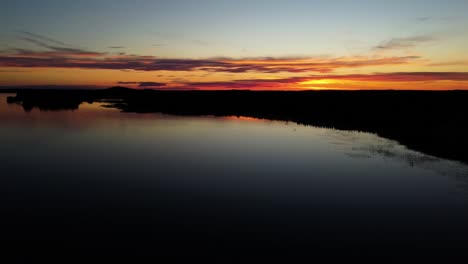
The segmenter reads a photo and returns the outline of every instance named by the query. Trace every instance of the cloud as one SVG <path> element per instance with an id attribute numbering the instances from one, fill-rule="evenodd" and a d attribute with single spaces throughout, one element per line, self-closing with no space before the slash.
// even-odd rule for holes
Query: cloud
<path id="1" fill-rule="evenodd" d="M 375 49 L 387 50 L 396 49 L 402 49 L 414 47 L 420 44 L 426 43 L 429 42 L 435 41 L 438 39 L 436 37 L 428 35 L 422 35 L 418 36 L 415 36 L 403 38 L 394 38 L 383 43 L 375 47 Z"/>
<path id="2" fill-rule="evenodd" d="M 415 18 L 415 21 L 419 23 L 432 23 L 436 22 L 436 23 L 452 21 L 452 20 L 456 19 L 455 17 L 451 16 L 422 16 L 424 17 L 419 17 Z"/>
<path id="3" fill-rule="evenodd" d="M 303 82 L 326 80 L 331 82 L 328 86 L 333 86 L 333 81 L 347 81 L 370 82 L 417 82 L 440 81 L 468 81 L 468 72 L 395 72 L 393 73 L 356 74 L 334 75 L 313 75 L 305 77 L 296 77 L 277 79 L 249 79 L 229 81 L 213 82 L 195 82 L 185 83 L 186 87 L 201 89 L 246 89 L 269 90 L 282 89 L 289 90 L 296 87 L 298 89 L 303 88 Z M 314 85 L 312 82 L 308 85 Z"/>
<path id="4" fill-rule="evenodd" d="M 139 88 L 140 87 L 163 87 L 167 85 L 166 83 L 156 82 L 118 82 L 118 84 L 125 85 L 133 85 L 137 84 Z"/>
<path id="5" fill-rule="evenodd" d="M 0 73 L 22 73 L 29 72 L 31 71 L 23 70 L 17 70 L 13 69 L 9 70 L 9 69 L 6 70 L 0 69 Z"/>
<path id="6" fill-rule="evenodd" d="M 154 82 L 140 82 L 139 87 L 159 87 L 166 86 L 166 83 Z"/>
<path id="7" fill-rule="evenodd" d="M 65 46 L 69 46 L 67 44 L 61 41 L 60 41 L 47 37 L 37 34 L 26 31 L 18 31 L 18 33 L 20 33 L 31 38 L 38 39 L 47 42 L 53 43 L 57 45 Z"/>
<path id="8" fill-rule="evenodd" d="M 449 66 L 464 65 L 468 65 L 468 60 L 453 60 L 455 61 L 450 61 L 435 63 L 428 64 L 428 66 Z"/>
<path id="9" fill-rule="evenodd" d="M 122 46 L 110 46 L 107 48 L 114 49 L 123 49 L 126 47 Z"/>
<path id="10" fill-rule="evenodd" d="M 392 73 L 388 73 L 362 74 L 340 75 L 333 75 L 325 76 L 325 79 L 339 79 L 357 81 L 372 81 L 395 82 L 404 82 L 427 81 L 468 81 L 468 72 L 394 72 Z M 324 76 L 312 76 L 311 79 L 324 79 Z"/>
<path id="11" fill-rule="evenodd" d="M 9 51 L 13 51 L 15 56 L 26 58 L 35 58 L 52 59 L 72 57 L 95 57 L 103 55 L 104 53 L 89 51 L 79 49 L 65 48 L 54 48 L 50 47 L 48 51 L 37 51 L 25 49 L 16 48 Z M 6 55 L 10 52 L 0 52 L 0 57 L 2 54 Z M 1 56 L 0 59 L 1 61 Z"/>
<path id="12" fill-rule="evenodd" d="M 307 80 L 306 78 L 296 77 L 291 77 L 293 78 L 277 79 L 273 80 L 269 79 L 242 80 L 229 81 L 221 82 L 198 82 L 186 83 L 183 87 L 191 89 L 214 89 L 212 90 L 224 89 L 261 90 L 289 90 L 292 84 Z"/>
<path id="13" fill-rule="evenodd" d="M 125 70 L 148 71 L 196 71 L 238 73 L 252 72 L 271 73 L 287 72 L 292 73 L 314 72 L 329 73 L 341 68 L 354 68 L 374 66 L 407 64 L 419 58 L 415 56 L 377 57 L 342 57 L 336 58 L 314 57 L 276 57 L 242 58 L 238 59 L 226 58 L 193 59 L 173 58 L 160 58 L 153 56 L 145 56 L 117 53 L 99 52 L 57 45 L 62 42 L 28 32 L 22 32 L 21 40 L 31 43 L 46 50 L 14 49 L 0 52 L 0 66 L 7 67 L 22 67 L 26 68 L 39 67 L 96 69 Z M 112 46 L 108 48 L 120 49 L 124 47 L 118 46 Z"/>
<path id="14" fill-rule="evenodd" d="M 138 84 L 141 82 L 124 82 L 120 81 L 116 83 L 119 84 L 126 85 L 133 84 Z"/>
<path id="15" fill-rule="evenodd" d="M 432 19 L 432 17 L 431 17 L 425 16 L 427 17 L 420 17 L 416 18 L 416 21 L 418 21 L 422 22 L 427 21 Z"/>
<path id="16" fill-rule="evenodd" d="M 312 75 L 304 77 L 294 77 L 274 79 L 244 79 L 229 81 L 197 82 L 186 82 L 177 86 L 169 85 L 165 83 L 140 81 L 124 82 L 116 82 L 120 85 L 136 85 L 141 88 L 152 88 L 164 90 L 247 90 L 302 90 L 311 86 L 315 86 L 323 88 L 335 88 L 334 85 L 344 89 L 353 87 L 359 89 L 367 87 L 370 89 L 392 87 L 392 85 L 386 85 L 383 83 L 404 83 L 406 84 L 414 82 L 419 89 L 421 82 L 426 83 L 437 81 L 451 81 L 460 86 L 456 89 L 461 89 L 466 86 L 468 79 L 468 72 L 395 72 L 391 73 L 357 74 L 333 75 L 329 74 L 321 75 Z M 79 89 L 104 88 L 106 87 L 88 86 L 77 86 L 73 88 Z M 33 88 L 64 88 L 56 84 L 55 86 L 36 86 Z M 366 82 L 377 83 L 377 86 L 365 86 Z M 357 82 L 354 86 L 343 83 L 345 81 Z M 324 83 L 318 82 L 314 85 L 313 81 L 320 81 L 325 79 L 330 83 Z M 401 87 L 400 84 L 395 87 Z M 73 86 L 66 86 L 68 88 Z"/>
<path id="17" fill-rule="evenodd" d="M 68 85 L 47 84 L 43 85 L 16 85 L 4 86 L 0 86 L 0 88 L 21 89 L 28 89 L 45 90 L 49 89 L 60 90 L 88 90 L 103 89 L 108 88 L 107 86 L 87 85 Z"/>
<path id="18" fill-rule="evenodd" d="M 97 55 L 101 53 L 74 48 L 68 47 L 65 43 L 46 37 L 32 33 L 24 31 L 18 31 L 23 35 L 17 38 L 30 43 L 31 43 L 39 47 L 44 48 L 50 51 L 49 55 Z M 13 49 L 20 53 L 27 54 L 25 53 L 32 54 L 36 52 L 32 51 L 23 49 Z M 57 54 L 53 54 L 54 51 Z"/>
<path id="19" fill-rule="evenodd" d="M 48 51 L 38 51 L 22 49 L 14 49 L 7 52 L 0 53 L 0 66 L 7 67 L 44 67 L 67 68 L 98 69 L 132 70 L 141 71 L 196 71 L 219 72 L 237 73 L 254 72 L 273 73 L 286 72 L 295 73 L 312 72 L 329 73 L 341 68 L 354 68 L 374 66 L 406 64 L 420 58 L 415 56 L 385 57 L 369 57 L 313 58 L 270 58 L 272 57 L 235 59 L 229 58 L 194 59 L 164 58 L 159 58 L 152 56 L 131 55 L 122 53 L 116 54 L 97 52 L 71 48 L 56 47 L 33 40 L 39 45 L 48 49 Z"/>

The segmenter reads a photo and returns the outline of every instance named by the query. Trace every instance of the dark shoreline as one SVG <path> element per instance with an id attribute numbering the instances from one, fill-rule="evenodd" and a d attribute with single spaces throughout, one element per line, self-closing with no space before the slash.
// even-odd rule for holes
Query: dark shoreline
<path id="1" fill-rule="evenodd" d="M 306 91 L 302 92 L 268 91 L 168 91 L 136 90 L 118 87 L 104 90 L 18 90 L 16 97 L 8 97 L 8 103 L 20 103 L 26 111 L 36 108 L 47 111 L 77 109 L 82 102 L 93 102 L 105 99 L 120 99 L 121 103 L 113 103 L 109 105 L 127 112 L 145 113 L 156 112 L 178 115 L 242 116 L 296 122 L 300 124 L 339 129 L 369 132 L 397 141 L 411 149 L 442 158 L 468 163 L 468 91 Z"/>

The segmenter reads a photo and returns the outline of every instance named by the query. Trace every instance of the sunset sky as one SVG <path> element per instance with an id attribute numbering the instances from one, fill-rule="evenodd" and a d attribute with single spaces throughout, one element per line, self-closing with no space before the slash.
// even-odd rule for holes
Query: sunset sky
<path id="1" fill-rule="evenodd" d="M 94 88 L 117 86 L 157 89 L 245 89 L 278 90 L 337 89 L 468 89 L 468 0 L 355 0 L 299 1 L 251 0 L 247 1 L 207 0 L 134 0 L 76 0 L 72 1 L 56 0 L 3 0 L 0 4 L 0 86 L 48 86 Z"/>

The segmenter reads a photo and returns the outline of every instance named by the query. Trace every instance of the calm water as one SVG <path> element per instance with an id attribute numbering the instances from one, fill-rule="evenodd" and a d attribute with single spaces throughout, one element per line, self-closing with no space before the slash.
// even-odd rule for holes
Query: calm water
<path id="1" fill-rule="evenodd" d="M 27 113 L 18 105 L 6 105 L 6 95 L 0 95 L 0 195 L 2 240 L 9 242 L 6 250 L 20 256 L 56 256 L 60 251 L 65 257 L 99 254 L 106 256 L 147 256 L 160 255 L 190 256 L 194 255 L 231 257 L 254 255 L 364 256 L 379 255 L 400 259 L 408 253 L 416 256 L 443 255 L 460 257 L 468 255 L 468 167 L 460 163 L 435 158 L 408 149 L 398 143 L 366 133 L 340 131 L 281 122 L 238 117 L 183 117 L 154 114 L 121 113 L 115 109 L 101 107 L 104 103 L 82 104 L 77 111 L 42 112 L 37 110 Z"/>

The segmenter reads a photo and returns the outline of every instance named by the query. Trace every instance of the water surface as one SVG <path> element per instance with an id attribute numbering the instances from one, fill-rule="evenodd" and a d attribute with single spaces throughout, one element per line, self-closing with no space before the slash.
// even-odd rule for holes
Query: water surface
<path id="1" fill-rule="evenodd" d="M 466 255 L 468 242 L 468 166 L 457 162 L 440 159 L 410 150 L 396 142 L 367 133 L 320 128 L 284 122 L 238 117 L 186 117 L 151 114 L 122 113 L 115 109 L 103 107 L 106 103 L 83 103 L 77 111 L 38 111 L 24 112 L 20 105 L 6 104 L 6 95 L 0 95 L 0 168 L 2 172 L 0 183 L 3 240 L 8 242 L 12 251 L 29 248 L 18 255 L 48 256 L 56 255 L 58 250 L 68 256 L 99 254 L 105 256 L 209 256 L 240 257 L 249 255 L 272 256 L 381 256 L 403 260 L 407 254 L 417 257 L 436 255 L 458 257 Z"/>

